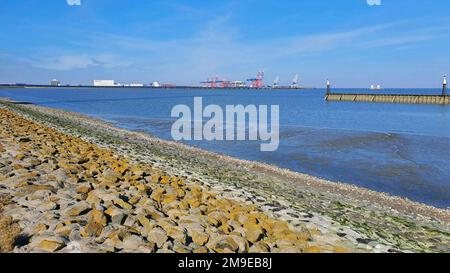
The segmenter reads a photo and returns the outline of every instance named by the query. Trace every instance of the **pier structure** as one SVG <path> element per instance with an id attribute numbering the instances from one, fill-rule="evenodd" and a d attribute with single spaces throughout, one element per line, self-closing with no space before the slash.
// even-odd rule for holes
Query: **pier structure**
<path id="1" fill-rule="evenodd" d="M 444 75 L 442 94 L 440 95 L 404 94 L 384 94 L 380 93 L 376 94 L 372 93 L 363 94 L 341 93 L 332 93 L 329 80 L 327 80 L 327 89 L 325 99 L 327 101 L 359 102 L 397 103 L 412 104 L 431 104 L 450 105 L 450 96 L 448 96 L 446 91 L 447 87 L 447 81 Z"/>

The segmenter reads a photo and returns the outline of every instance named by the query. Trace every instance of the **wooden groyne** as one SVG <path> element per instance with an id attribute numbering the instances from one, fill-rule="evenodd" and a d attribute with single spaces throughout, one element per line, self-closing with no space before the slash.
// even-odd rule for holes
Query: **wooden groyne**
<path id="1" fill-rule="evenodd" d="M 327 94 L 325 99 L 328 101 L 336 101 L 359 102 L 368 102 L 391 103 L 396 103 L 419 104 L 440 104 L 444 105 L 449 104 L 450 106 L 450 96 L 438 95 L 418 95 L 396 94 L 361 94 L 339 93 L 330 93 L 332 94 Z"/>
<path id="2" fill-rule="evenodd" d="M 445 75 L 444 77 L 442 91 L 442 95 L 431 95 L 409 94 L 363 94 L 341 93 L 331 93 L 331 85 L 329 80 L 327 80 L 327 85 L 325 101 L 336 101 L 359 102 L 368 102 L 391 103 L 420 104 L 438 104 L 445 105 L 450 104 L 450 96 L 447 96 L 447 80 Z"/>

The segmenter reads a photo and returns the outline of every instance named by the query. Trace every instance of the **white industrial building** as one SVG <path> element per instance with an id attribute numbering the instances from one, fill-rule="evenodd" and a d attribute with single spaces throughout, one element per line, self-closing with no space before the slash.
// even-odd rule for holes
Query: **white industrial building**
<path id="1" fill-rule="evenodd" d="M 50 81 L 50 85 L 53 86 L 60 86 L 60 84 L 61 84 L 59 80 L 55 79 L 54 79 Z"/>
<path id="2" fill-rule="evenodd" d="M 116 86 L 115 81 L 113 80 L 94 80 L 93 83 L 94 86 L 101 87 L 109 87 Z"/>

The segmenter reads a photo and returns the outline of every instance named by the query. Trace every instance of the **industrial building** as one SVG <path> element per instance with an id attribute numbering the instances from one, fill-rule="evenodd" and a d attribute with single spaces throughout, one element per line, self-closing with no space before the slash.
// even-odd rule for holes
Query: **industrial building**
<path id="1" fill-rule="evenodd" d="M 116 86 L 116 85 L 114 80 L 94 80 L 93 83 L 94 86 L 99 87 L 111 87 Z"/>
<path id="2" fill-rule="evenodd" d="M 58 80 L 54 79 L 50 81 L 50 85 L 53 86 L 60 86 L 61 82 Z"/>

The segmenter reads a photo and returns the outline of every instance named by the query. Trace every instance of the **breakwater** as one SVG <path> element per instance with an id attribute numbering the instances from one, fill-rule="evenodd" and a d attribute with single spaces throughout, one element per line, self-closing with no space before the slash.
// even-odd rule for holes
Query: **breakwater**
<path id="1" fill-rule="evenodd" d="M 326 96 L 325 99 L 327 101 L 338 101 L 361 102 L 368 102 L 391 103 L 420 104 L 436 104 L 447 105 L 450 101 L 449 96 L 447 96 L 447 81 L 446 76 L 444 76 L 441 95 L 427 94 L 388 94 L 384 93 L 376 94 L 363 94 L 341 93 L 331 93 L 331 84 L 329 80 L 327 80 Z"/>
<path id="2" fill-rule="evenodd" d="M 359 102 L 367 102 L 390 103 L 396 103 L 419 104 L 440 104 L 445 105 L 450 104 L 450 96 L 440 95 L 419 95 L 397 94 L 361 94 L 339 93 L 326 94 L 325 101 L 336 101 Z"/>

